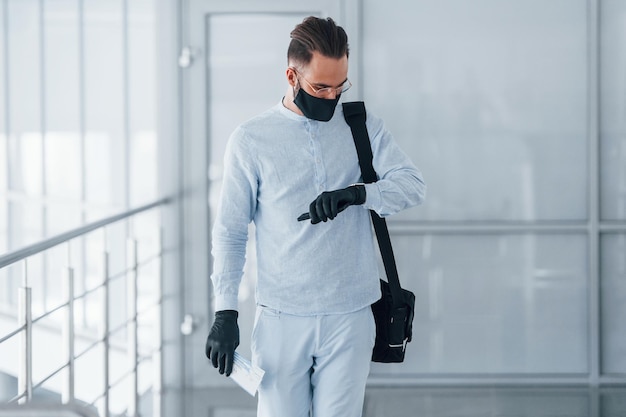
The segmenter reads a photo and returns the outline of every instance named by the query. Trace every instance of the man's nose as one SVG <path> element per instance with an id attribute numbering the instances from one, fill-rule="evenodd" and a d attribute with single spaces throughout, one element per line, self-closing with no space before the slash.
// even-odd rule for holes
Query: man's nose
<path id="1" fill-rule="evenodd" d="M 337 96 L 337 91 L 336 89 L 332 89 L 328 91 L 325 96 L 326 99 L 335 99 Z"/>

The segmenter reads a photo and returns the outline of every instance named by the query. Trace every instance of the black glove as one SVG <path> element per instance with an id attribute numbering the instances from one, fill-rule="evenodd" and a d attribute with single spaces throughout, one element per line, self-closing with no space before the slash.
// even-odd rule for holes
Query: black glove
<path id="1" fill-rule="evenodd" d="M 357 185 L 352 185 L 346 188 L 328 192 L 324 192 L 317 197 L 309 206 L 309 213 L 312 224 L 316 224 L 322 221 L 326 222 L 328 219 L 332 220 L 341 212 L 351 205 L 360 205 L 365 202 L 366 194 L 364 185 L 361 184 Z"/>
<path id="2" fill-rule="evenodd" d="M 234 310 L 224 310 L 215 312 L 215 320 L 210 331 L 207 339 L 205 351 L 207 358 L 209 358 L 215 368 L 219 368 L 219 373 L 228 376 L 232 373 L 234 357 L 234 352 L 239 344 L 239 328 L 237 322 L 238 312 Z"/>

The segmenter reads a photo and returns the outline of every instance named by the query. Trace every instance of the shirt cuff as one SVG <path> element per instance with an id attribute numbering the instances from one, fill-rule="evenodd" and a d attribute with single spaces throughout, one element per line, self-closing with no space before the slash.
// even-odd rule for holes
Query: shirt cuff
<path id="1" fill-rule="evenodd" d="M 215 295 L 214 303 L 215 311 L 229 310 L 233 310 L 238 311 L 238 296 L 232 296 L 224 294 L 225 295 Z"/>
<path id="2" fill-rule="evenodd" d="M 382 201 L 380 189 L 376 183 L 368 183 L 370 184 L 365 184 L 366 198 L 365 202 L 363 206 L 368 209 L 377 212 L 381 212 L 381 207 Z"/>

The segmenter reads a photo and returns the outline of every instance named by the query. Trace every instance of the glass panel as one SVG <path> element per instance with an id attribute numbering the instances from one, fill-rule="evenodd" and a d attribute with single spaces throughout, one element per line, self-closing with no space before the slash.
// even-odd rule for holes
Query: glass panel
<path id="1" fill-rule="evenodd" d="M 11 189 L 21 191 L 33 196 L 38 196 L 42 194 L 43 190 L 42 184 L 43 172 L 43 166 L 42 159 L 43 155 L 42 140 L 41 134 L 37 132 L 29 132 L 18 135 L 11 135 L 9 138 L 9 150 L 10 178 L 11 182 L 9 185 Z"/>
<path id="2" fill-rule="evenodd" d="M 8 206 L 7 201 L 4 196 L 0 195 L 0 254 L 8 253 L 8 212 L 7 208 Z"/>
<path id="3" fill-rule="evenodd" d="M 159 212 L 156 210 L 152 210 L 133 216 L 131 223 L 132 225 L 132 237 L 138 241 L 138 259 L 139 263 L 143 263 L 145 260 L 153 258 L 159 254 L 160 237 L 159 234 Z"/>
<path id="4" fill-rule="evenodd" d="M 68 204 L 62 204 L 52 203 L 48 205 L 46 212 L 47 222 L 47 232 L 49 236 L 54 236 L 63 232 L 79 227 L 82 223 L 81 218 L 82 212 L 80 207 Z"/>
<path id="5" fill-rule="evenodd" d="M 139 355 L 142 357 L 150 357 L 158 347 L 159 343 L 156 338 L 158 331 L 157 327 L 158 323 L 158 319 L 159 309 L 155 307 L 147 309 L 145 308 L 139 308 L 138 321 L 138 343 Z"/>
<path id="6" fill-rule="evenodd" d="M 154 382 L 154 367 L 151 359 L 148 357 L 142 362 L 138 364 L 137 375 L 138 392 L 141 393 L 141 401 L 137 404 L 138 410 L 138 415 L 148 416 L 153 414 L 152 411 L 152 403 L 151 401 L 153 397 L 151 390 L 152 383 Z"/>
<path id="7" fill-rule="evenodd" d="M 53 197 L 63 198 L 67 200 L 80 201 L 82 190 L 80 143 L 80 135 L 76 132 L 48 132 L 46 135 L 46 176 L 47 194 Z M 80 220 L 79 216 L 76 220 Z"/>
<path id="8" fill-rule="evenodd" d="M 133 133 L 130 139 L 130 151 L 131 155 L 130 174 L 130 203 L 131 207 L 135 207 L 154 201 L 157 196 L 157 180 L 158 176 L 157 169 L 157 138 L 155 130 L 147 130 L 145 131 L 137 131 Z"/>
<path id="9" fill-rule="evenodd" d="M 422 170 L 429 188 L 426 205 L 400 214 L 395 218 L 417 220 L 581 220 L 587 218 L 587 2 L 583 0 L 527 1 L 512 4 L 496 0 L 398 1 L 392 4 L 368 0 L 364 6 L 363 59 L 364 96 L 369 109 L 385 119 L 401 146 Z"/>
<path id="10" fill-rule="evenodd" d="M 94 338 L 98 337 L 100 335 L 103 328 L 104 318 L 104 309 L 103 305 L 104 295 L 104 290 L 101 288 L 98 289 L 87 294 L 83 297 L 77 300 L 75 304 L 75 315 L 77 328 L 80 329 L 81 334 L 89 335 Z"/>
<path id="11" fill-rule="evenodd" d="M 124 107 L 123 14 L 123 1 L 109 1 L 85 0 L 84 5 L 84 43 L 85 67 L 86 178 L 87 200 L 96 203 L 114 204 L 124 208 L 126 195 L 126 152 L 124 118 Z"/>
<path id="12" fill-rule="evenodd" d="M 5 128 L 2 123 L 2 116 L 0 113 L 0 198 L 6 199 L 5 193 L 8 187 L 8 175 L 9 164 L 7 151 L 8 145 L 7 137 L 4 133 Z M 3 99 L 0 99 L 0 108 L 2 104 Z M 1 90 L 0 94 L 2 94 Z M 0 111 L 2 111 L 1 107 Z M 1 79 L 0 82 L 1 85 Z"/>
<path id="13" fill-rule="evenodd" d="M 5 56 L 6 52 L 5 47 L 5 13 L 4 15 L 5 8 L 0 5 L 0 199 L 5 199 L 1 194 L 7 189 L 7 178 L 8 168 L 6 134 L 8 128 L 6 118 L 8 95 L 8 91 L 5 90 L 6 78 L 6 63 Z M 2 234 L 0 231 L 0 242 L 2 238 Z M 0 222 L 2 222 L 3 218 L 0 218 Z M 0 253 L 3 251 L 0 247 Z"/>
<path id="14" fill-rule="evenodd" d="M 11 133 L 10 140 L 11 151 L 10 156 L 11 168 L 11 188 L 33 194 L 38 195 L 42 193 L 41 150 L 41 76 L 40 45 L 39 2 L 35 0 L 9 0 L 7 4 L 8 20 L 8 51 L 7 60 L 9 75 L 8 108 Z"/>
<path id="15" fill-rule="evenodd" d="M 109 394 L 110 396 L 110 409 L 112 415 L 122 415 L 127 412 L 128 407 L 129 393 L 133 388 L 130 382 L 130 378 L 131 377 L 127 376 L 116 385 L 112 387 Z M 114 363 L 115 359 L 110 362 Z M 113 381 L 117 381 L 114 378 Z"/>
<path id="16" fill-rule="evenodd" d="M 102 395 L 105 389 L 104 384 L 104 365 L 103 361 L 104 355 L 104 350 L 101 343 L 76 360 L 75 367 L 75 394 L 77 399 L 89 403 L 93 402 L 97 398 Z M 76 352 L 81 353 L 91 344 L 93 340 L 86 340 L 78 337 L 77 341 Z M 114 352 L 114 356 L 119 355 L 119 352 Z"/>
<path id="17" fill-rule="evenodd" d="M 221 165 L 226 140 L 239 124 L 278 103 L 287 87 L 285 72 L 287 66 L 286 53 L 290 38 L 284 34 L 290 33 L 297 24 L 301 23 L 305 15 L 241 15 L 212 15 L 209 21 L 208 34 L 209 61 L 210 121 L 210 130 L 212 163 Z M 248 83 L 240 80 L 249 79 L 252 75 L 263 82 L 255 82 L 253 87 Z"/>
<path id="18" fill-rule="evenodd" d="M 4 253 L 8 250 L 7 243 L 7 236 L 8 232 L 7 227 L 8 221 L 7 202 L 7 198 L 5 194 L 8 187 L 8 172 L 9 168 L 8 153 L 8 144 L 6 132 L 8 128 L 7 124 L 6 115 L 7 108 L 6 104 L 8 97 L 5 88 L 5 79 L 6 75 L 5 68 L 5 32 L 2 28 L 5 22 L 4 7 L 0 7 L 0 22 L 2 22 L 2 26 L 0 26 L 0 253 Z"/>
<path id="19" fill-rule="evenodd" d="M 33 376 L 33 380 L 35 384 L 39 382 L 49 375 L 65 363 L 66 359 L 63 350 L 64 344 L 60 337 L 62 325 L 67 311 L 67 306 L 38 321 L 33 326 L 32 354 L 33 360 L 32 368 Z M 62 388 L 58 385 L 57 389 Z"/>
<path id="20" fill-rule="evenodd" d="M 156 97 L 156 36 L 155 8 L 153 0 L 139 0 L 128 3 L 128 38 L 129 58 L 128 69 L 129 73 L 130 139 L 131 144 L 130 157 L 130 203 L 132 207 L 154 200 L 157 195 L 157 176 Z"/>
<path id="21" fill-rule="evenodd" d="M 587 373 L 587 281 L 586 240 L 584 235 L 523 235 L 433 236 L 396 236 L 393 240 L 401 283 L 416 294 L 416 309 L 413 330 L 414 339 L 407 349 L 407 359 L 403 365 L 374 365 L 371 372 L 383 374 L 521 374 L 544 373 Z"/>
<path id="22" fill-rule="evenodd" d="M 18 375 L 19 371 L 19 362 L 16 360 L 2 360 L 0 363 L 0 384 L 0 401 L 3 405 L 18 394 L 17 379 L 8 377 L 10 375 Z M 22 334 L 17 334 L 6 341 L 0 344 L 0 358 L 18 358 L 21 350 L 21 340 Z M 2 320 L 0 323 L 0 334 L 2 337 L 18 328 L 17 321 L 13 324 L 8 320 Z"/>
<path id="23" fill-rule="evenodd" d="M 45 83 L 46 175 L 46 192 L 50 196 L 76 200 L 81 199 L 80 124 L 79 24 L 78 3 L 74 0 L 56 0 L 52 2 L 46 2 L 44 8 L 45 64 Z"/>
<path id="24" fill-rule="evenodd" d="M 157 285 L 159 276 L 158 275 L 158 270 L 159 264 L 156 259 L 142 265 L 138 269 L 138 276 L 137 280 L 138 294 L 137 305 L 138 311 L 146 311 L 154 308 L 154 306 L 158 301 L 158 289 Z"/>
<path id="25" fill-rule="evenodd" d="M 86 194 L 88 202 L 106 204 L 115 201 L 121 204 L 121 198 L 115 198 L 116 192 L 112 178 L 113 174 L 109 175 L 108 174 L 112 168 L 116 173 L 119 169 L 119 161 L 117 169 L 114 160 L 113 143 L 113 139 L 108 132 L 98 132 L 92 131 L 85 134 L 85 174 Z M 117 189 L 117 193 L 121 192 Z"/>
<path id="26" fill-rule="evenodd" d="M 221 166 L 226 143 L 229 136 L 239 124 L 278 103 L 282 96 L 287 85 L 284 73 L 286 69 L 286 55 L 289 39 L 285 34 L 289 34 L 297 24 L 301 23 L 305 15 L 288 15 L 284 16 L 266 15 L 213 15 L 209 22 L 209 76 L 210 105 L 211 173 L 221 178 Z M 253 88 L 247 83 L 239 82 L 243 79 L 248 79 L 252 73 L 259 82 L 255 83 Z M 257 36 L 248 36 L 253 32 Z"/>
<path id="27" fill-rule="evenodd" d="M 109 306 L 110 330 L 119 329 L 110 336 L 111 342 L 121 345 L 125 345 L 127 338 L 127 328 L 124 324 L 128 318 L 127 289 L 127 285 L 126 276 L 110 281 L 109 288 L 110 293 Z"/>
<path id="28" fill-rule="evenodd" d="M 626 124 L 623 119 L 626 112 L 626 84 L 623 77 L 626 72 L 626 2 L 614 0 L 604 0 L 600 2 L 601 8 L 600 44 L 601 106 L 600 118 L 601 140 L 601 210 L 601 218 L 609 220 L 626 220 L 626 152 Z"/>
<path id="29" fill-rule="evenodd" d="M 9 234 L 9 250 L 13 250 L 36 242 L 43 237 L 43 229 L 42 220 L 43 220 L 41 204 L 27 201 L 21 202 L 16 201 L 14 202 L 9 202 L 9 215 L 11 219 Z"/>
<path id="30" fill-rule="evenodd" d="M 18 288 L 22 286 L 23 279 L 24 261 L 11 264 L 7 267 L 0 269 L 0 308 L 4 309 L 5 308 L 13 312 L 17 311 L 18 305 Z"/>
<path id="31" fill-rule="evenodd" d="M 6 10 L 8 14 L 8 50 L 7 58 L 9 82 L 9 89 L 7 96 L 10 100 L 8 105 L 11 134 L 9 138 L 10 154 L 9 160 L 11 173 L 10 177 L 11 181 L 10 188 L 37 195 L 42 192 L 41 150 L 41 130 L 40 101 L 41 95 L 39 45 L 39 23 L 37 18 L 39 14 L 38 2 L 33 0 L 19 1 L 8 1 Z"/>
<path id="32" fill-rule="evenodd" d="M 626 335 L 624 331 L 624 324 L 626 320 L 626 259 L 624 255 L 626 251 L 626 234 L 606 234 L 601 237 L 601 306 L 602 320 L 601 324 L 602 334 L 601 338 L 602 354 L 602 372 L 606 374 L 626 374 Z"/>

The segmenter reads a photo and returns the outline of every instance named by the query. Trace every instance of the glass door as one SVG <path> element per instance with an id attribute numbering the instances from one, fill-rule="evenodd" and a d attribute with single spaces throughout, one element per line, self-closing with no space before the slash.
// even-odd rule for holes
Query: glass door
<path id="1" fill-rule="evenodd" d="M 331 17 L 346 29 L 350 38 L 351 54 L 350 78 L 358 82 L 358 2 L 354 0 L 334 1 L 228 1 L 190 1 L 188 12 L 189 20 L 188 34 L 182 35 L 188 42 L 180 63 L 189 65 L 183 71 L 185 150 L 185 181 L 188 190 L 185 207 L 186 264 L 185 313 L 201 318 L 197 331 L 187 338 L 188 380 L 192 385 L 227 383 L 215 372 L 209 372 L 203 352 L 206 337 L 212 317 L 210 275 L 211 271 L 210 233 L 220 194 L 222 174 L 222 162 L 226 143 L 231 133 L 238 125 L 278 103 L 286 91 L 287 51 L 291 30 L 307 16 Z M 237 351 L 250 358 L 250 336 L 254 319 L 255 264 L 254 233 L 251 226 L 249 237 L 246 270 L 240 290 L 240 318 L 241 344 Z M 356 86 L 354 98 L 359 93 Z"/>

